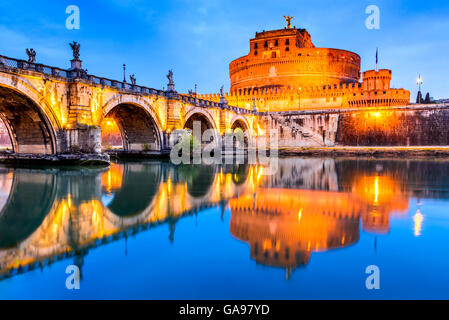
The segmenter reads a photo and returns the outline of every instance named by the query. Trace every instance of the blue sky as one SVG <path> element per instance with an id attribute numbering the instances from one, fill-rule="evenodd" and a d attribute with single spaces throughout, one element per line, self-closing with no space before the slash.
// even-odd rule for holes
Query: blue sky
<path id="1" fill-rule="evenodd" d="M 68 43 L 75 40 L 81 43 L 81 57 L 84 66 L 90 73 L 119 80 L 123 78 L 121 65 L 126 62 L 129 72 L 136 74 L 138 84 L 158 88 L 166 86 L 167 69 L 173 68 L 177 90 L 185 92 L 196 84 L 200 93 L 218 92 L 221 85 L 229 90 L 228 63 L 249 52 L 249 40 L 257 31 L 284 28 L 283 14 L 294 16 L 293 25 L 308 29 L 316 46 L 346 49 L 358 53 L 362 59 L 362 70 L 373 69 L 375 61 L 375 49 L 379 47 L 380 68 L 393 69 L 392 85 L 410 90 L 414 99 L 416 95 L 416 78 L 420 72 L 424 81 L 423 90 L 436 98 L 449 98 L 449 5 L 449 1 L 381 0 L 338 1 L 266 0 L 192 0 L 162 1 L 126 0 L 16 1 L 2 0 L 0 4 L 0 54 L 20 58 L 26 58 L 25 48 L 33 47 L 38 53 L 37 60 L 42 63 L 67 68 L 72 54 Z M 67 5 L 78 5 L 81 13 L 81 30 L 66 30 L 65 21 L 68 16 L 65 12 Z M 372 3 L 380 8 L 380 30 L 368 30 L 365 26 L 365 8 Z"/>

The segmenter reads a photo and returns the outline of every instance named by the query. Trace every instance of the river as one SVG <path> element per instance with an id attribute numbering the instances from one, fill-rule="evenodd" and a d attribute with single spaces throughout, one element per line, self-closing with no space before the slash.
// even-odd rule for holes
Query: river
<path id="1" fill-rule="evenodd" d="M 252 165 L 186 165 L 176 166 L 164 161 L 130 161 L 114 164 L 107 168 L 42 167 L 18 168 L 0 167 L 0 299 L 9 299 L 332 299 L 449 298 L 449 246 L 449 160 L 409 160 L 301 158 L 279 159 L 279 168 L 274 175 L 266 175 L 264 166 Z M 70 265 L 80 271 L 79 289 L 69 290 L 66 286 Z M 369 288 L 370 266 L 376 266 L 377 288 Z"/>

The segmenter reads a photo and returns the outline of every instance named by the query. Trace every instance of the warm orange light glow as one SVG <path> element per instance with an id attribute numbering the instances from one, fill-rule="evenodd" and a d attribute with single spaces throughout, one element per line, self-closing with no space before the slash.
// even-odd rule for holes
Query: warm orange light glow
<path id="1" fill-rule="evenodd" d="M 263 174 L 263 168 L 261 165 L 258 170 L 258 174 L 256 179 L 257 183 L 259 183 L 261 178 Z"/>
<path id="2" fill-rule="evenodd" d="M 107 192 L 109 193 L 114 191 L 118 189 L 122 186 L 122 182 L 123 170 L 122 166 L 115 164 L 117 165 L 112 165 L 109 170 L 102 175 L 102 185 Z"/>
<path id="3" fill-rule="evenodd" d="M 171 178 L 169 174 L 167 182 L 167 189 L 169 194 L 171 193 L 172 187 Z"/>
<path id="4" fill-rule="evenodd" d="M 100 125 L 101 127 L 102 133 L 102 137 L 103 145 L 111 147 L 114 146 L 118 146 L 122 145 L 121 134 L 120 129 L 115 119 L 111 118 L 104 118 Z"/>
<path id="5" fill-rule="evenodd" d="M 377 204 L 378 203 L 379 191 L 379 177 L 377 176 L 375 177 L 374 188 L 374 204 Z"/>
<path id="6" fill-rule="evenodd" d="M 417 79 L 417 84 L 420 85 L 424 82 L 423 81 L 420 75 Z"/>

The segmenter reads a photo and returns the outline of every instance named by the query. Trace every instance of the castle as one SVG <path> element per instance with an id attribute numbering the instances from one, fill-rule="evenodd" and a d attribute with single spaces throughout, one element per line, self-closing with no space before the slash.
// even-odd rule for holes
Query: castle
<path id="1" fill-rule="evenodd" d="M 384 107 L 410 104 L 410 92 L 403 89 L 394 89 L 390 87 L 392 74 L 391 70 L 385 69 L 364 71 L 362 75 L 360 71 L 361 60 L 359 55 L 349 51 L 337 49 L 315 47 L 307 30 L 290 26 L 291 17 L 289 17 L 287 28 L 256 33 L 255 38 L 250 40 L 250 53 L 231 62 L 229 66 L 231 85 L 231 91 L 223 95 L 217 94 L 200 95 L 200 98 L 212 100 L 217 102 L 224 98 L 229 104 L 243 108 L 252 109 L 256 108 L 259 112 L 349 108 L 370 107 Z"/>

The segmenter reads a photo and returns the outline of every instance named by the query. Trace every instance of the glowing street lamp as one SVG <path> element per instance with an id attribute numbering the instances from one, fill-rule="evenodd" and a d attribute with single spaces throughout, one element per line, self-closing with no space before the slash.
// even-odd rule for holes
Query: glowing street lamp
<path id="1" fill-rule="evenodd" d="M 421 77 L 420 74 L 417 80 L 418 90 L 419 88 L 418 93 L 418 102 L 420 105 L 421 101 L 421 86 L 423 82 Z"/>

